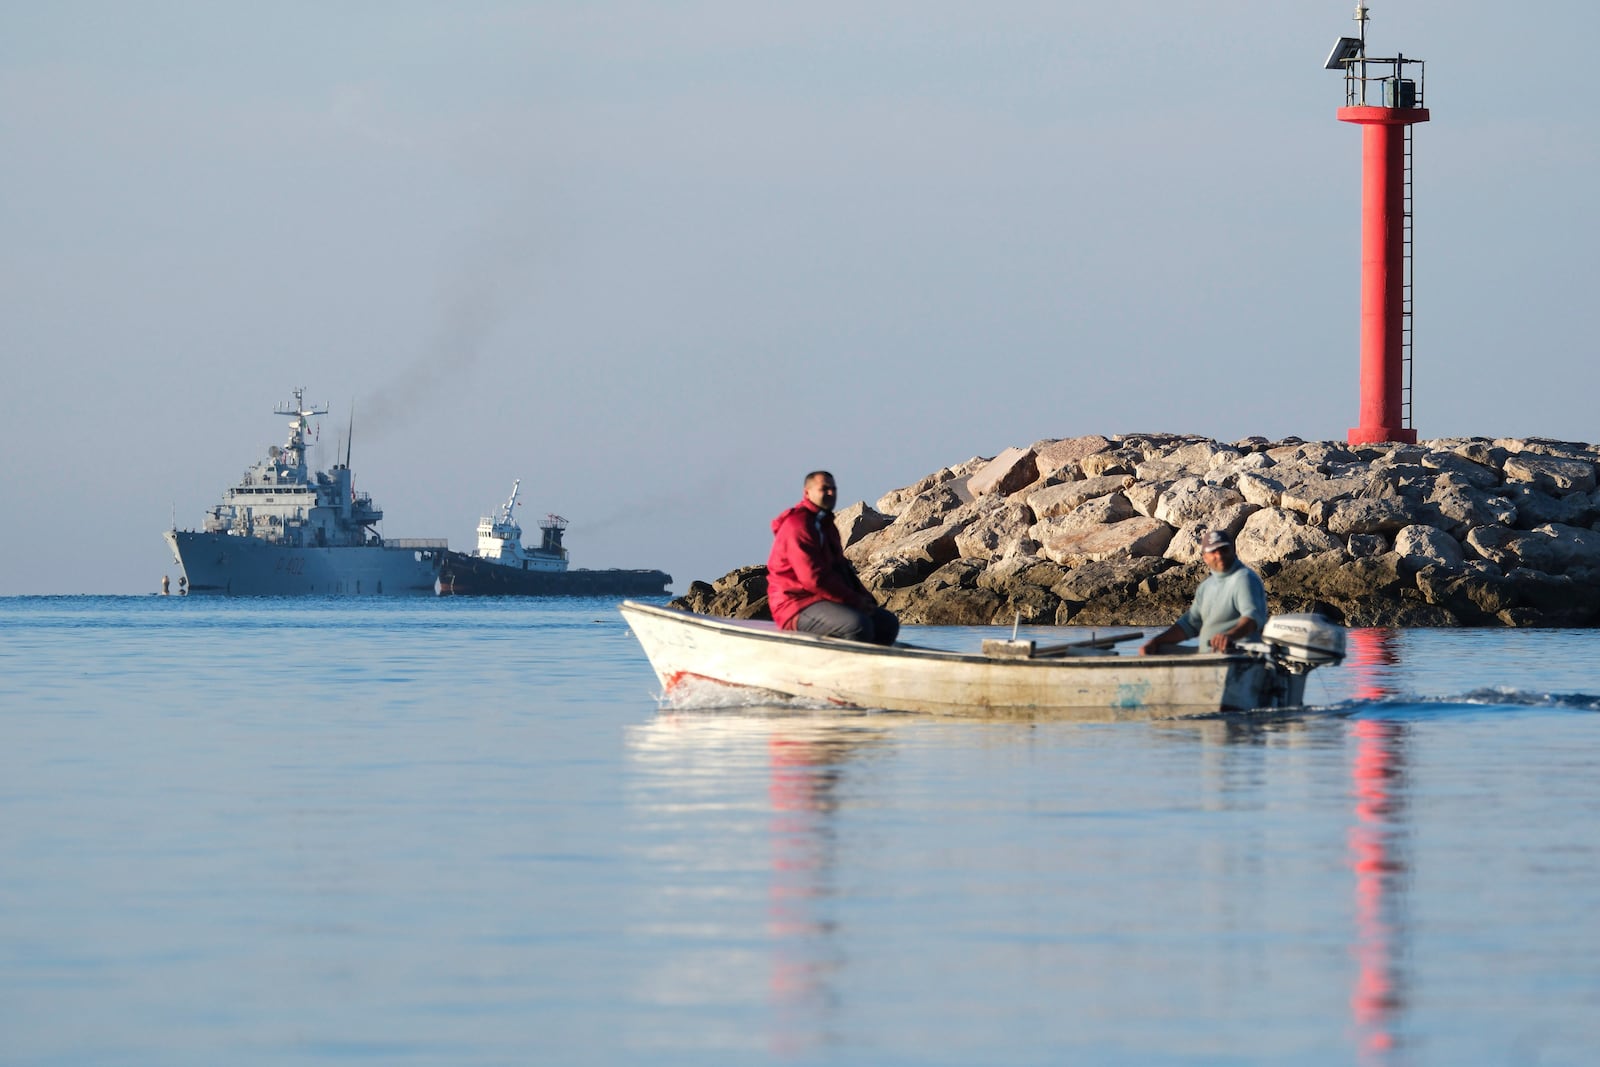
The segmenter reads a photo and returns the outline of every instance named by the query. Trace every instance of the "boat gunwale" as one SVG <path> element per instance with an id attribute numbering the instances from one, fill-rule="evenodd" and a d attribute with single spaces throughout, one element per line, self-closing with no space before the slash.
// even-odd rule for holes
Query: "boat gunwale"
<path id="1" fill-rule="evenodd" d="M 625 600 L 618 606 L 625 616 L 630 609 L 664 621 L 684 624 L 734 637 L 796 645 L 810 645 L 842 651 L 855 655 L 879 656 L 1039 669 L 1082 668 L 1106 669 L 1125 668 L 1133 662 L 1155 667 L 1204 667 L 1213 669 L 1226 662 L 1257 662 L 1268 658 L 1259 653 L 1241 650 L 1219 653 L 1195 650 L 1164 654 L 1125 656 L 1121 654 L 1036 657 L 1005 657 L 903 644 L 884 646 L 845 639 L 778 629 L 768 620 L 740 620 L 701 615 L 683 610 Z"/>

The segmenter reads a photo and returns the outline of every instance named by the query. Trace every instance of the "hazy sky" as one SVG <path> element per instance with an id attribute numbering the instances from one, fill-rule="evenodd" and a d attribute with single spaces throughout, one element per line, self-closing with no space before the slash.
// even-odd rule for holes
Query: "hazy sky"
<path id="1" fill-rule="evenodd" d="M 1357 419 L 1361 131 L 1336 120 L 1343 82 L 1322 60 L 1355 25 L 1347 2 L 907 3 L 48 3 L 0 0 L 0 350 L 8 399 L 0 594 L 153 592 L 174 569 L 160 531 L 190 526 L 287 428 L 272 412 L 298 386 L 330 409 L 320 439 L 328 447 L 354 414 L 356 483 L 387 511 L 383 533 L 472 547 L 475 523 L 522 478 L 525 527 L 552 510 L 567 517 L 573 565 L 661 567 L 685 585 L 766 558 L 769 518 L 798 498 L 806 469 L 834 470 L 845 502 L 875 498 L 943 466 L 1043 438 L 1150 431 L 1341 440 Z M 1424 58 L 1429 122 L 1416 133 L 1416 425 L 1421 435 L 1596 437 L 1597 86 L 1591 72 L 1600 8 L 1585 0 L 1510 5 L 1479 0 L 1372 0 L 1368 53 Z"/>

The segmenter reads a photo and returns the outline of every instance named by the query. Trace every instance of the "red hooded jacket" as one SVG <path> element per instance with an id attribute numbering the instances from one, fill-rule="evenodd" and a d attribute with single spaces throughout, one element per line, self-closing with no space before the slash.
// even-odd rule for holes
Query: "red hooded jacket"
<path id="1" fill-rule="evenodd" d="M 774 542 L 768 559 L 767 588 L 770 612 L 781 629 L 794 629 L 794 618 L 805 608 L 820 601 L 833 601 L 857 608 L 865 606 L 870 597 L 844 555 L 841 540 L 830 511 L 824 511 L 806 499 L 772 520 Z"/>

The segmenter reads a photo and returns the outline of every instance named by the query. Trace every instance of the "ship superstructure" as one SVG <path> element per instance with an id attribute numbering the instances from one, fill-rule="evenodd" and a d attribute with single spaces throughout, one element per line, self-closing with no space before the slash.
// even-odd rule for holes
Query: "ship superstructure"
<path id="1" fill-rule="evenodd" d="M 494 563 L 524 571 L 561 572 L 567 570 L 568 558 L 562 539 L 568 520 L 551 513 L 541 524 L 541 543 L 538 548 L 528 549 L 521 544 L 522 530 L 514 517 L 514 509 L 518 502 L 520 479 L 515 479 L 511 495 L 497 514 L 481 517 L 477 529 L 477 556 Z"/>
<path id="2" fill-rule="evenodd" d="M 168 530 L 165 537 L 192 593 L 222 593 L 238 595 L 364 595 L 433 593 L 447 542 L 443 539 L 385 540 L 376 528 L 383 516 L 368 494 L 355 490 L 347 440 L 345 460 L 322 472 L 308 469 L 306 453 L 312 430 L 311 418 L 328 413 L 326 407 L 306 406 L 303 389 L 295 389 L 293 405 L 280 405 L 274 413 L 290 419 L 286 444 L 271 447 L 207 513 L 201 531 Z"/>
<path id="3" fill-rule="evenodd" d="M 639 569 L 569 570 L 568 553 L 562 541 L 568 520 L 551 513 L 540 523 L 541 541 L 535 549 L 522 545 L 522 529 L 513 515 L 520 493 L 520 479 L 516 479 L 507 502 L 495 513 L 481 518 L 477 527 L 477 550 L 472 554 L 445 552 L 439 579 L 441 595 L 599 596 L 647 596 L 664 594 L 672 578 L 663 571 Z"/>

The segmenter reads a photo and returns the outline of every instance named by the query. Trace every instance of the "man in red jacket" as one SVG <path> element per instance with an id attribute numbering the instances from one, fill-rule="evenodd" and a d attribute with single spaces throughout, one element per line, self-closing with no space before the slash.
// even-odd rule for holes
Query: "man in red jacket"
<path id="1" fill-rule="evenodd" d="M 773 520 L 774 543 L 768 561 L 767 588 L 771 615 L 781 628 L 885 645 L 893 644 L 899 632 L 899 621 L 893 613 L 880 607 L 859 579 L 845 555 L 832 514 L 838 492 L 832 474 L 816 470 L 805 477 L 803 500 Z"/>

